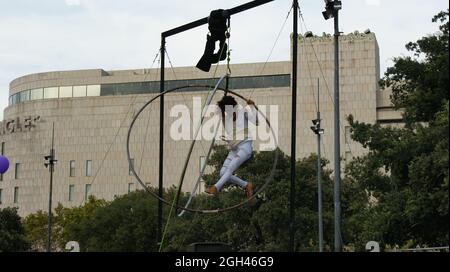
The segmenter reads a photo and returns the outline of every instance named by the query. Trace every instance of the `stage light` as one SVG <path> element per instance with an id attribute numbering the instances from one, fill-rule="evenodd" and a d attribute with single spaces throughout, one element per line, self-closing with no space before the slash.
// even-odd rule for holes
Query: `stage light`
<path id="1" fill-rule="evenodd" d="M 221 9 L 212 11 L 208 19 L 208 28 L 210 32 L 210 35 L 207 35 L 207 41 L 205 47 L 204 53 L 196 66 L 196 67 L 205 72 L 209 72 L 210 68 L 212 64 L 217 63 L 226 59 L 228 47 L 226 42 L 227 34 L 227 20 L 229 16 L 227 11 Z M 215 45 L 218 40 L 220 42 L 218 53 L 214 53 L 216 48 Z"/>
<path id="2" fill-rule="evenodd" d="M 334 17 L 334 12 L 336 12 L 341 9 L 342 9 L 342 1 L 326 0 L 324 0 L 326 6 L 325 7 L 325 11 L 322 12 L 322 14 L 325 20 L 327 20 Z"/>

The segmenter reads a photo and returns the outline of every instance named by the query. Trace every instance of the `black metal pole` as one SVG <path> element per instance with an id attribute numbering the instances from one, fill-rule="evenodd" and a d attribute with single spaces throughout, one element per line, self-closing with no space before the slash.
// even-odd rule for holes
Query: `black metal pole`
<path id="1" fill-rule="evenodd" d="M 290 236 L 290 250 L 294 252 L 295 250 L 295 196 L 296 192 L 295 188 L 296 178 L 296 126 L 297 100 L 297 66 L 298 36 L 298 0 L 293 0 L 293 36 L 292 65 L 292 97 L 291 138 L 291 173 L 290 196 L 290 224 L 289 228 Z"/>
<path id="2" fill-rule="evenodd" d="M 160 84 L 160 93 L 164 92 L 165 86 L 164 78 L 165 60 L 165 48 L 166 38 L 183 32 L 200 26 L 208 23 L 208 17 L 206 17 L 161 33 L 161 61 Z M 163 196 L 163 156 L 164 134 L 164 95 L 161 95 L 160 100 L 160 132 L 159 155 L 159 184 L 158 193 L 160 198 L 164 197 Z M 230 16 L 256 7 L 273 1 L 275 0 L 255 0 L 239 6 L 227 10 L 227 14 Z M 162 235 L 162 223 L 163 207 L 163 203 L 160 199 L 158 205 L 158 228 L 157 233 L 158 241 L 161 241 Z M 296 52 L 297 48 L 294 49 Z M 298 8 L 298 2 L 297 5 Z"/>
<path id="3" fill-rule="evenodd" d="M 47 248 L 47 252 L 51 252 L 51 243 L 52 223 L 52 199 L 53 181 L 54 161 L 55 154 L 54 147 L 54 123 L 52 123 L 52 146 L 50 151 L 49 162 L 50 179 L 49 192 L 49 196 L 48 217 L 48 235 Z"/>
<path id="4" fill-rule="evenodd" d="M 317 119 L 319 123 L 317 137 L 317 147 L 318 157 L 317 164 L 318 192 L 318 207 L 319 227 L 318 225 L 319 231 L 319 251 L 323 253 L 323 220 L 322 193 L 322 188 L 321 155 L 321 125 L 320 102 L 320 79 L 318 79 L 318 88 L 317 92 L 318 98 L 318 106 Z"/>
<path id="5" fill-rule="evenodd" d="M 175 35 L 180 33 L 200 26 L 208 23 L 208 17 L 206 17 L 181 26 L 180 26 L 164 32 L 162 34 L 163 37 L 167 37 Z M 227 14 L 230 16 L 247 10 L 252 9 L 261 5 L 274 1 L 275 0 L 256 0 L 247 3 L 227 10 Z"/>
<path id="6" fill-rule="evenodd" d="M 334 37 L 335 55 L 334 60 L 335 64 L 334 71 L 334 99 L 335 103 L 334 108 L 334 144 L 335 148 L 334 153 L 334 166 L 335 170 L 334 185 L 334 217 L 335 215 L 334 229 L 335 251 L 338 252 L 342 251 L 341 230 L 341 217 L 340 194 L 341 177 L 340 152 L 340 117 L 339 78 L 339 37 L 340 35 L 338 22 L 338 9 L 334 9 Z M 335 4 L 337 1 L 335 0 Z"/>
<path id="7" fill-rule="evenodd" d="M 159 177 L 158 194 L 160 198 L 163 198 L 163 173 L 164 167 L 163 163 L 164 153 L 164 95 L 161 95 L 160 100 L 160 124 L 159 147 Z M 160 84 L 160 93 L 163 93 L 165 89 L 165 38 L 166 37 L 162 36 L 161 43 L 160 55 L 161 59 Z M 160 199 L 158 202 L 158 231 L 157 229 L 158 244 L 162 238 L 162 227 L 163 207 L 163 203 Z"/>

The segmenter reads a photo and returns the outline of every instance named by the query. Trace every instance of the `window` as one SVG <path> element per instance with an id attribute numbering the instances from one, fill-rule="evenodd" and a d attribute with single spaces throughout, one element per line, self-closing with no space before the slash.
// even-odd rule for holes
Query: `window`
<path id="1" fill-rule="evenodd" d="M 70 168 L 69 172 L 69 176 L 71 177 L 75 177 L 75 161 L 73 160 L 71 160 L 69 164 L 69 168 Z"/>
<path id="2" fill-rule="evenodd" d="M 72 97 L 72 86 L 61 86 L 63 87 L 59 87 L 59 97 L 62 98 Z"/>
<path id="3" fill-rule="evenodd" d="M 87 96 L 100 96 L 100 85 L 88 85 L 87 88 Z"/>
<path id="4" fill-rule="evenodd" d="M 15 204 L 17 204 L 19 200 L 19 187 L 14 187 L 13 202 Z"/>
<path id="5" fill-rule="evenodd" d="M 91 195 L 91 184 L 86 184 L 85 187 L 85 198 L 86 202 L 88 200 L 90 195 Z"/>
<path id="6" fill-rule="evenodd" d="M 134 159 L 130 159 L 129 170 L 129 175 L 133 175 L 132 170 L 131 170 L 133 166 L 134 169 Z"/>
<path id="7" fill-rule="evenodd" d="M 69 201 L 73 201 L 74 200 L 75 186 L 76 185 L 69 185 Z"/>
<path id="8" fill-rule="evenodd" d="M 28 90 L 20 92 L 20 102 L 28 101 L 30 98 L 30 92 L 31 91 Z"/>
<path id="9" fill-rule="evenodd" d="M 73 97 L 84 97 L 86 96 L 86 92 L 87 88 L 86 86 L 73 86 Z"/>
<path id="10" fill-rule="evenodd" d="M 15 166 L 15 179 L 19 179 L 21 175 L 21 165 L 20 163 L 16 163 Z"/>
<path id="11" fill-rule="evenodd" d="M 345 126 L 345 143 L 348 144 L 351 142 L 351 127 L 349 126 Z"/>
<path id="12" fill-rule="evenodd" d="M 0 204 L 2 204 L 2 189 L 0 189 Z"/>
<path id="13" fill-rule="evenodd" d="M 41 88 L 39 89 L 34 89 L 30 91 L 30 100 L 34 100 L 43 99 L 43 89 Z"/>
<path id="14" fill-rule="evenodd" d="M 230 78 L 229 84 L 231 89 L 253 89 L 260 88 L 283 87 L 290 87 L 291 78 L 289 74 L 283 74 L 279 75 L 256 76 L 238 77 Z M 103 84 L 100 86 L 97 85 L 100 89 L 97 94 L 93 94 L 93 96 L 102 95 L 100 96 L 118 95 L 131 94 L 152 93 L 159 92 L 159 81 L 153 81 L 151 82 L 141 82 L 123 83 Z M 183 86 L 196 84 L 197 85 L 202 85 L 215 84 L 219 78 L 209 78 L 207 79 L 167 80 L 166 82 L 166 88 L 170 89 Z M 204 91 L 208 89 L 206 88 L 191 87 L 193 88 L 186 88 L 181 90 L 182 92 L 195 91 Z M 225 88 L 225 81 L 219 86 Z M 92 96 L 89 93 L 89 85 L 88 88 L 88 96 Z"/>
<path id="15" fill-rule="evenodd" d="M 86 163 L 85 175 L 88 177 L 92 176 L 92 160 L 87 160 Z"/>
<path id="16" fill-rule="evenodd" d="M 44 88 L 44 99 L 54 98 L 58 98 L 58 87 L 50 87 L 48 88 Z"/>
<path id="17" fill-rule="evenodd" d="M 19 103 L 20 101 L 20 93 L 17 93 L 13 95 L 12 98 L 12 103 L 13 105 Z"/>
<path id="18" fill-rule="evenodd" d="M 132 192 L 133 190 L 134 192 L 134 183 L 129 183 L 128 186 L 128 193 Z"/>

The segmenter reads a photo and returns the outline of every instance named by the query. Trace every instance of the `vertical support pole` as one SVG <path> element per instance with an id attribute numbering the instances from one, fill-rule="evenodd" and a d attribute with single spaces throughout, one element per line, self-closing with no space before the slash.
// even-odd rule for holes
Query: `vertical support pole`
<path id="1" fill-rule="evenodd" d="M 158 195 L 162 200 L 163 196 L 163 173 L 164 167 L 163 163 L 164 153 L 164 95 L 160 95 L 160 124 L 159 147 L 159 176 Z M 160 54 L 161 58 L 160 85 L 160 93 L 163 93 L 165 89 L 165 38 L 166 37 L 162 36 L 161 43 Z M 163 203 L 160 199 L 158 202 L 158 221 L 157 240 L 159 244 L 162 238 L 162 227 L 163 207 Z M 156 246 L 159 248 L 159 245 Z"/>
<path id="2" fill-rule="evenodd" d="M 296 126 L 297 100 L 297 71 L 298 31 L 298 0 L 293 0 L 293 35 L 292 37 L 293 41 L 292 62 L 292 97 L 291 138 L 291 158 L 290 165 L 291 169 L 290 196 L 290 223 L 289 227 L 290 237 L 289 243 L 290 249 L 293 253 L 295 250 L 295 199 L 296 192 L 295 188 L 296 178 Z"/>
<path id="3" fill-rule="evenodd" d="M 320 102 L 320 79 L 318 78 L 317 92 L 318 102 L 318 106 L 317 119 L 319 123 L 317 137 L 317 151 L 318 157 L 317 164 L 318 192 L 318 207 L 319 227 L 318 225 L 319 233 L 319 251 L 323 253 L 323 214 L 322 209 L 323 211 L 322 202 L 322 186 L 321 151 L 321 125 Z"/>
<path id="4" fill-rule="evenodd" d="M 335 60 L 334 69 L 334 120 L 334 165 L 335 172 L 334 183 L 334 218 L 335 216 L 334 229 L 335 251 L 338 252 L 342 251 L 341 238 L 341 214 L 340 197 L 341 175 L 340 152 L 340 117 L 339 78 L 339 38 L 340 34 L 338 22 L 338 17 L 339 13 L 337 9 L 334 9 L 334 37 L 335 53 L 334 62 Z"/>
<path id="5" fill-rule="evenodd" d="M 49 191 L 49 196 L 48 217 L 48 235 L 47 248 L 47 252 L 51 252 L 51 244 L 52 224 L 52 197 L 53 183 L 54 161 L 55 156 L 54 145 L 54 121 L 52 124 L 52 144 L 50 152 L 49 161 L 50 180 Z"/>

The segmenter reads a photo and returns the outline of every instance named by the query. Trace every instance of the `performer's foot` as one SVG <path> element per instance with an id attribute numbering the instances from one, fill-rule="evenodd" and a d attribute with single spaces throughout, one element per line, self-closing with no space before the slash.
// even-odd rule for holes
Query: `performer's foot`
<path id="1" fill-rule="evenodd" d="M 213 195 L 217 195 L 218 193 L 218 192 L 217 188 L 213 185 L 214 186 L 210 186 L 205 189 L 205 192 L 208 194 Z"/>
<path id="2" fill-rule="evenodd" d="M 245 188 L 246 193 L 247 197 L 247 199 L 250 199 L 253 195 L 253 186 L 252 182 L 248 182 L 247 186 Z"/>

